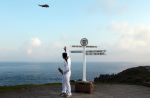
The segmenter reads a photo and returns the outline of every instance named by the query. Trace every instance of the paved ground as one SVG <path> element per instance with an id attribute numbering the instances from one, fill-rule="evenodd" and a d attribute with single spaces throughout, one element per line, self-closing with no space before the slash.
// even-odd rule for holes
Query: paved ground
<path id="1" fill-rule="evenodd" d="M 141 86 L 133 85 L 114 84 L 113 85 L 107 84 L 97 84 L 95 90 L 93 94 L 89 94 L 77 93 L 74 92 L 74 89 L 73 90 L 73 94 L 72 98 L 150 98 L 150 87 Z M 45 86 L 29 88 L 25 89 L 6 92 L 7 91 L 0 92 L 0 98 L 61 98 L 57 95 L 59 95 L 61 87 L 60 85 L 54 85 L 52 86 Z M 75 87 L 73 85 L 72 87 L 73 89 Z"/>

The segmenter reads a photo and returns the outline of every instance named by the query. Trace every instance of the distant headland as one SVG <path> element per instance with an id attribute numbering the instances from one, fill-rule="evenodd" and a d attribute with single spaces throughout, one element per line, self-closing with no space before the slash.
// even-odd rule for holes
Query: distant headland
<path id="1" fill-rule="evenodd" d="M 100 76 L 95 78 L 94 81 L 94 82 L 99 83 L 121 83 L 132 84 L 141 85 L 150 86 L 150 66 L 138 66 L 140 67 L 136 67 L 130 68 L 116 74 L 100 74 Z"/>

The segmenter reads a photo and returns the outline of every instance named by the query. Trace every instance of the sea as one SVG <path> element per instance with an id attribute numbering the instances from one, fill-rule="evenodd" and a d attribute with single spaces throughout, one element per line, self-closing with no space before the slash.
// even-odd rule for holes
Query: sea
<path id="1" fill-rule="evenodd" d="M 58 71 L 58 67 L 64 68 L 63 67 L 63 63 L 55 62 L 44 62 L 40 63 L 22 62 L 0 62 L 0 86 L 10 86 L 15 85 L 34 84 L 40 84 L 61 82 L 62 76 Z M 87 80 L 89 81 L 93 81 L 95 77 L 97 77 L 101 74 L 114 74 L 131 67 L 133 67 L 137 65 L 133 63 L 123 62 L 87 62 Z M 71 80 L 77 80 L 82 79 L 82 76 L 83 64 L 79 62 L 72 62 L 71 70 L 72 70 Z"/>

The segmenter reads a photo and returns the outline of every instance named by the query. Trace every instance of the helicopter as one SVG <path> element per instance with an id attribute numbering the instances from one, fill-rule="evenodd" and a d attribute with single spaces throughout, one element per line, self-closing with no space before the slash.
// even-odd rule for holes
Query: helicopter
<path id="1" fill-rule="evenodd" d="M 49 8 L 49 5 L 47 4 L 43 4 L 38 6 L 45 8 Z"/>

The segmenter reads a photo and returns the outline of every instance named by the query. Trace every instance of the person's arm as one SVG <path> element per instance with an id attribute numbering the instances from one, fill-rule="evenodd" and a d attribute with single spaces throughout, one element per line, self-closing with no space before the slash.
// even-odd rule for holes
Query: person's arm
<path id="1" fill-rule="evenodd" d="M 66 47 L 65 45 L 64 50 L 66 53 Z"/>
<path id="2" fill-rule="evenodd" d="M 58 70 L 63 76 L 64 73 L 62 69 L 60 68 L 58 68 Z"/>
<path id="3" fill-rule="evenodd" d="M 68 49 L 65 45 L 64 49 L 65 53 L 67 53 L 68 58 L 70 58 L 70 52 L 69 47 Z"/>

